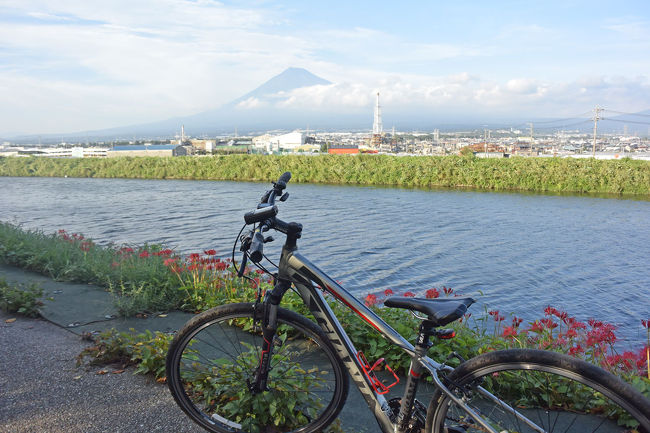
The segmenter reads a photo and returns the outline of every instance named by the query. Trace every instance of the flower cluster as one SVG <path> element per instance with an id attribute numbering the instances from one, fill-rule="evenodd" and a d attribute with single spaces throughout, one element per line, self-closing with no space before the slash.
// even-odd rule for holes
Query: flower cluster
<path id="1" fill-rule="evenodd" d="M 86 239 L 82 234 L 73 233 L 69 235 L 65 230 L 61 229 L 58 232 L 58 236 L 63 240 L 70 243 L 78 246 L 80 250 L 84 252 L 88 252 L 95 244 L 90 239 Z"/>

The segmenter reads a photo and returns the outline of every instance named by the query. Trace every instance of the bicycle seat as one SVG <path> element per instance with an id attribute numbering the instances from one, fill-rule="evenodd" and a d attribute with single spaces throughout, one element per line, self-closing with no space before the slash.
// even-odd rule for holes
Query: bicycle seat
<path id="1" fill-rule="evenodd" d="M 463 316 L 469 306 L 476 301 L 471 298 L 434 299 L 405 297 L 389 297 L 384 302 L 385 307 L 398 308 L 402 308 L 420 312 L 426 314 L 428 319 L 433 322 L 434 326 L 443 326 L 458 319 Z"/>

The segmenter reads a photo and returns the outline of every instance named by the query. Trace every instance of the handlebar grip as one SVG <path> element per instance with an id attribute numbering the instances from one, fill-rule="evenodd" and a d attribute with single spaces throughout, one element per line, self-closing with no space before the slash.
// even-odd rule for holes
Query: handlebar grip
<path id="1" fill-rule="evenodd" d="M 291 172 L 286 172 L 282 174 L 278 180 L 278 182 L 284 182 L 285 184 L 289 182 L 291 178 Z"/>
<path id="2" fill-rule="evenodd" d="M 263 256 L 263 251 L 264 237 L 260 231 L 256 231 L 253 237 L 249 251 L 250 258 L 254 263 L 258 263 L 262 260 Z"/>
<path id="3" fill-rule="evenodd" d="M 248 212 L 244 215 L 245 223 L 248 224 L 252 224 L 258 222 L 260 222 L 273 217 L 278 214 L 278 209 L 276 205 L 272 206 L 268 206 L 257 209 L 253 211 Z"/>
<path id="4" fill-rule="evenodd" d="M 284 173 L 283 173 L 275 184 L 275 188 L 279 195 L 284 188 L 286 188 L 287 184 L 291 178 L 291 174 L 290 172 L 286 172 Z"/>

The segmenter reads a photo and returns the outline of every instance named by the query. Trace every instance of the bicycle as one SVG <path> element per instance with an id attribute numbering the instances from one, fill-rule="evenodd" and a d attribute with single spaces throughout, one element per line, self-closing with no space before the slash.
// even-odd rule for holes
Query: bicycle
<path id="1" fill-rule="evenodd" d="M 287 171 L 263 196 L 256 209 L 244 215 L 245 224 L 237 237 L 244 255 L 237 275 L 242 276 L 248 260 L 266 270 L 262 265 L 264 243 L 273 241 L 263 234 L 272 229 L 286 235 L 273 287 L 263 297 L 259 291 L 255 302 L 223 305 L 195 316 L 175 336 L 170 346 L 166 363 L 168 386 L 177 403 L 192 420 L 210 432 L 322 432 L 336 419 L 346 400 L 351 377 L 384 433 L 539 432 L 564 431 L 650 431 L 650 401 L 623 381 L 596 366 L 560 353 L 529 349 L 511 349 L 486 353 L 462 362 L 456 369 L 426 356 L 432 340 L 453 338 L 453 330 L 444 327 L 463 316 L 474 300 L 468 297 L 437 299 L 390 297 L 385 300 L 384 307 L 408 309 L 421 320 L 417 339 L 413 345 L 393 329 L 368 307 L 298 252 L 297 241 L 302 235 L 302 225 L 279 220 L 276 199 L 285 202 L 289 195 L 284 191 L 291 176 Z M 324 292 L 343 304 L 391 343 L 407 353 L 411 359 L 403 397 L 387 400 L 385 396 L 395 383 L 387 384 L 377 376 L 380 366 L 386 375 L 401 380 L 382 359 L 370 365 L 363 354 L 357 350 L 329 305 Z M 312 320 L 279 306 L 286 293 L 292 289 L 298 294 L 313 316 Z M 436 389 L 427 406 L 416 398 L 418 386 L 427 374 Z M 618 428 L 617 422 L 630 426 Z M 247 225 L 253 229 L 244 234 Z"/>

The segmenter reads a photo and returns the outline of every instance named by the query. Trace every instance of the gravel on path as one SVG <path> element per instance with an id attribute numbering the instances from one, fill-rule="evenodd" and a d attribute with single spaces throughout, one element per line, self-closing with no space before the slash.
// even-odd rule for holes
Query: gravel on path
<path id="1" fill-rule="evenodd" d="M 190 420 L 175 403 L 167 388 L 146 377 L 133 375 L 133 368 L 119 374 L 112 374 L 118 368 L 104 367 L 76 367 L 76 357 L 89 343 L 83 341 L 76 335 L 42 319 L 32 319 L 0 312 L 0 432 L 12 433 L 35 432 L 61 433 L 138 432 L 205 432 Z M 100 370 L 108 370 L 107 374 L 96 374 Z"/>

